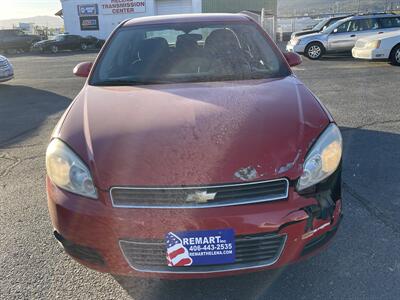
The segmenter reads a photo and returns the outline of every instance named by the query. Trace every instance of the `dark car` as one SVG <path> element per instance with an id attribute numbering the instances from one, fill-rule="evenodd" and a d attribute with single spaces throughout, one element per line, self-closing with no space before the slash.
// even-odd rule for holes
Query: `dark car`
<path id="1" fill-rule="evenodd" d="M 105 40 L 103 39 L 99 39 L 93 36 L 87 36 L 86 39 L 88 39 L 90 41 L 90 45 L 94 48 L 97 49 L 101 49 L 105 43 Z"/>
<path id="2" fill-rule="evenodd" d="M 249 17 L 241 14 L 192 14 L 138 18 L 122 22 L 109 39 L 95 63 L 89 62 L 79 64 L 74 70 L 75 75 L 90 78 L 57 125 L 46 153 L 48 205 L 56 238 L 71 256 L 88 267 L 118 275 L 134 275 L 174 279 L 224 276 L 271 268 L 279 268 L 317 253 L 324 248 L 335 234 L 341 219 L 341 172 L 342 138 L 338 127 L 325 107 L 293 73 L 289 67 L 300 64 L 301 58 L 295 53 L 282 53 L 263 29 Z"/>
<path id="3" fill-rule="evenodd" d="M 322 31 L 331 25 L 342 19 L 349 17 L 349 15 L 344 15 L 346 16 L 341 16 L 326 18 L 323 19 L 310 29 L 296 32 L 292 33 L 291 38 L 292 39 L 295 37 L 297 37 L 309 34 L 320 32 Z"/>
<path id="4" fill-rule="evenodd" d="M 51 39 L 41 41 L 34 44 L 34 48 L 44 52 L 49 51 L 53 53 L 56 53 L 63 50 L 79 50 L 86 51 L 90 47 L 94 45 L 98 40 L 95 41 L 91 38 L 86 38 L 78 35 L 64 34 L 60 34 Z"/>
<path id="5" fill-rule="evenodd" d="M 17 29 L 8 29 L 6 30 L 0 30 L 0 50 L 4 51 L 15 50 L 22 50 L 26 52 L 29 51 L 33 44 L 41 40 L 40 36 L 36 35 L 27 35 L 24 31 Z"/>

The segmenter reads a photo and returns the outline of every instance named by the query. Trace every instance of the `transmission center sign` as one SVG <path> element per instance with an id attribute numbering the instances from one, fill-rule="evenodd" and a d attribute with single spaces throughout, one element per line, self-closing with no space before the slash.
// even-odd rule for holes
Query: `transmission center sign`
<path id="1" fill-rule="evenodd" d="M 100 5 L 100 9 L 103 15 L 109 15 L 128 14 L 137 13 L 142 13 L 146 12 L 146 1 L 134 0 L 103 0 Z"/>

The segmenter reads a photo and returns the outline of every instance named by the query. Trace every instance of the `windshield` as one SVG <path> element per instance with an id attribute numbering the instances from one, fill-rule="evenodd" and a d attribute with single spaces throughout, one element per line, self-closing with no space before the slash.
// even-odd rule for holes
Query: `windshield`
<path id="1" fill-rule="evenodd" d="M 312 30 L 319 31 L 324 27 L 327 22 L 327 19 L 323 19 L 313 27 Z"/>
<path id="2" fill-rule="evenodd" d="M 90 83 L 94 85 L 110 85 L 190 82 L 233 80 L 258 79 L 285 76 L 290 72 L 273 49 L 267 40 L 255 26 L 243 24 L 220 24 L 197 24 L 145 26 L 124 28 L 117 32 L 96 67 Z"/>
<path id="3" fill-rule="evenodd" d="M 53 38 L 51 39 L 54 39 L 56 41 L 60 41 L 64 40 L 65 36 L 62 35 L 58 35 Z"/>
<path id="4" fill-rule="evenodd" d="M 322 31 L 324 33 L 330 33 L 336 28 L 348 20 L 346 18 L 345 20 L 341 20 L 333 23 Z"/>

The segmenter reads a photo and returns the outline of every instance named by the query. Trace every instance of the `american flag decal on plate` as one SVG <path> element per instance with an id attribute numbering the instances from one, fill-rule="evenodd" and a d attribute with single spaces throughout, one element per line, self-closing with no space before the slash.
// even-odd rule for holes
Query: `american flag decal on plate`
<path id="1" fill-rule="evenodd" d="M 188 266 L 192 265 L 193 261 L 191 257 L 189 255 L 188 249 L 187 249 L 183 246 L 182 241 L 178 236 L 171 232 L 169 232 L 166 236 L 167 254 L 166 259 L 167 257 L 167 262 L 170 267 Z"/>
<path id="2" fill-rule="evenodd" d="M 235 239 L 234 230 L 228 227 L 227 229 L 191 231 L 179 232 L 169 232 L 165 235 L 166 253 L 167 264 L 171 267 L 181 267 L 203 265 L 230 264 L 235 262 Z"/>

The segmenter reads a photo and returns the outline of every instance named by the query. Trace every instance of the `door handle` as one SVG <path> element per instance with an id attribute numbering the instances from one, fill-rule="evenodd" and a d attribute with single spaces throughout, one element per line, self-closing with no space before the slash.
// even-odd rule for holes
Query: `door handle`
<path id="1" fill-rule="evenodd" d="M 349 36 L 351 37 L 356 37 L 356 35 L 354 34 L 352 35 Z"/>

